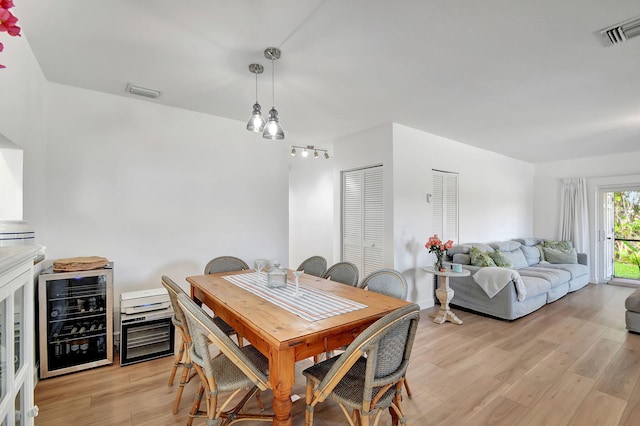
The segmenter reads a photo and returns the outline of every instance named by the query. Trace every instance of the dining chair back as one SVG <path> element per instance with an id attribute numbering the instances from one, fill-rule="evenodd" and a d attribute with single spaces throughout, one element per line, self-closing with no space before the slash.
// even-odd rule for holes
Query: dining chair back
<path id="1" fill-rule="evenodd" d="M 363 279 L 358 286 L 358 287 L 400 299 L 406 300 L 408 293 L 408 285 L 402 273 L 393 269 L 381 269 L 373 272 Z M 405 376 L 404 380 L 404 384 L 408 397 L 412 399 L 412 393 L 408 381 Z"/>
<path id="2" fill-rule="evenodd" d="M 250 269 L 247 263 L 241 259 L 233 256 L 221 256 L 215 258 L 208 262 L 204 269 L 204 274 L 211 274 L 225 272 L 241 271 Z M 217 325 L 228 335 L 235 335 L 239 346 L 243 346 L 244 342 L 243 337 L 239 334 L 228 324 L 218 317 L 214 317 Z"/>
<path id="3" fill-rule="evenodd" d="M 305 260 L 298 266 L 297 271 L 304 271 L 305 274 L 313 275 L 322 278 L 327 268 L 327 262 L 325 258 L 321 256 L 311 256 Z"/>
<path id="4" fill-rule="evenodd" d="M 182 372 L 179 386 L 173 406 L 173 414 L 177 414 L 185 385 L 189 382 L 191 375 L 190 373 L 192 368 L 189 351 L 191 340 L 184 313 L 178 303 L 178 294 L 187 294 L 170 278 L 163 275 L 161 278 L 161 283 L 168 293 L 173 310 L 172 322 L 178 333 L 180 341 L 175 354 L 174 362 L 168 385 L 172 387 L 178 368 L 182 366 Z"/>
<path id="5" fill-rule="evenodd" d="M 221 256 L 213 259 L 207 263 L 204 270 L 204 274 L 211 274 L 215 273 L 237 271 L 246 270 L 250 269 L 247 263 L 241 259 L 236 257 L 230 256 Z"/>
<path id="6" fill-rule="evenodd" d="M 358 286 L 358 287 L 400 299 L 405 300 L 408 294 L 408 285 L 406 280 L 401 273 L 393 269 L 381 269 L 371 273 L 362 280 Z"/>
<path id="7" fill-rule="evenodd" d="M 307 380 L 305 417 L 307 426 L 312 426 L 315 406 L 328 397 L 340 405 L 344 414 L 349 418 L 349 410 L 353 411 L 352 418 L 360 419 L 364 417 L 362 424 L 377 424 L 380 416 L 385 409 L 390 408 L 394 424 L 399 419 L 402 424 L 406 422 L 401 395 L 402 383 L 408 366 L 419 318 L 419 307 L 415 304 L 410 304 L 389 313 L 364 330 L 346 349 L 342 354 L 311 366 L 302 372 Z"/>
<path id="8" fill-rule="evenodd" d="M 185 294 L 179 294 L 178 302 L 185 315 L 191 335 L 190 357 L 201 381 L 191 411 L 188 426 L 197 417 L 207 417 L 207 425 L 230 424 L 247 419 L 273 421 L 273 416 L 262 413 L 243 413 L 243 407 L 257 391 L 269 389 L 268 366 L 268 359 L 252 345 L 238 347 L 212 320 L 194 301 Z M 248 390 L 233 408 L 225 410 L 226 406 L 242 392 Z M 218 400 L 221 392 L 230 392 L 229 396 L 219 404 Z M 200 406 L 204 395 L 206 403 L 206 411 L 200 411 Z M 262 410 L 262 403 L 258 400 L 258 405 Z"/>
<path id="9" fill-rule="evenodd" d="M 328 268 L 326 272 L 324 273 L 323 278 L 349 285 L 353 286 L 357 286 L 359 277 L 359 272 L 357 266 L 351 262 L 343 261 L 335 264 Z"/>

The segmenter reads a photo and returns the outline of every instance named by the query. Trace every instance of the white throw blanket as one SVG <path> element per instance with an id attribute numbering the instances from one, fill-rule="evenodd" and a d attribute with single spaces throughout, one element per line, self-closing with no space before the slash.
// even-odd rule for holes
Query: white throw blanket
<path id="1" fill-rule="evenodd" d="M 526 296 L 526 288 L 520 275 L 516 270 L 500 267 L 482 267 L 472 277 L 475 282 L 483 289 L 490 298 L 492 298 L 510 282 L 514 282 L 516 290 L 517 298 L 519 301 L 523 301 Z"/>

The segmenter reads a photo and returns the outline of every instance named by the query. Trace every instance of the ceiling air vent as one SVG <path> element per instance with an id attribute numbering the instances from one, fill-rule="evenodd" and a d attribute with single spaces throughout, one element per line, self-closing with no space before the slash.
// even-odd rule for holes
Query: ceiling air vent
<path id="1" fill-rule="evenodd" d="M 136 86 L 131 84 L 127 84 L 126 89 L 127 92 L 134 95 L 142 96 L 150 98 L 157 98 L 160 96 L 161 92 L 157 90 L 145 88 L 144 87 Z"/>
<path id="2" fill-rule="evenodd" d="M 635 37 L 640 36 L 640 16 L 609 27 L 599 31 L 604 43 L 608 46 L 612 45 L 616 45 Z"/>

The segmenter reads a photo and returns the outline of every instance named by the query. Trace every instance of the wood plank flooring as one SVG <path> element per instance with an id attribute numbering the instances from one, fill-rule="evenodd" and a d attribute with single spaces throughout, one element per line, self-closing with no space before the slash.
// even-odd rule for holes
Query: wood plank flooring
<path id="1" fill-rule="evenodd" d="M 506 322 L 454 309 L 465 324 L 434 324 L 429 316 L 436 308 L 422 311 L 408 375 L 414 398 L 403 398 L 408 422 L 414 425 L 572 425 L 581 426 L 640 425 L 640 335 L 626 332 L 624 322 L 624 300 L 634 289 L 604 285 L 590 285 L 518 320 Z M 170 414 L 177 386 L 167 386 L 173 358 L 167 357 L 125 367 L 114 365 L 40 381 L 37 385 L 35 399 L 41 410 L 35 425 L 44 426 L 88 425 L 103 426 L 184 425 L 197 387 L 196 378 L 186 386 L 178 414 Z M 346 424 L 339 407 L 328 401 L 316 408 L 316 426 Z M 311 360 L 298 363 L 295 391 L 302 398 L 293 403 L 294 426 L 304 424 L 304 381 L 300 372 L 310 364 Z M 267 391 L 263 396 L 266 408 L 270 408 L 271 394 Z M 390 425 L 389 416 L 385 412 L 379 425 Z M 204 425 L 198 418 L 193 425 Z M 247 425 L 267 423 L 242 422 Z M 248 409 L 256 407 L 252 400 Z"/>

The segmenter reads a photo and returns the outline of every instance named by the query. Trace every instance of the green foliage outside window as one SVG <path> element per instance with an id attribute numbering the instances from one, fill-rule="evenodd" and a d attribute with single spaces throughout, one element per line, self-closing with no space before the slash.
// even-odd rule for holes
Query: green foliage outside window
<path id="1" fill-rule="evenodd" d="M 614 223 L 615 247 L 614 260 L 615 270 L 614 274 L 616 277 L 627 278 L 640 279 L 640 241 L 640 208 L 640 191 L 614 192 Z M 639 240 L 637 241 L 618 241 L 620 240 Z"/>

